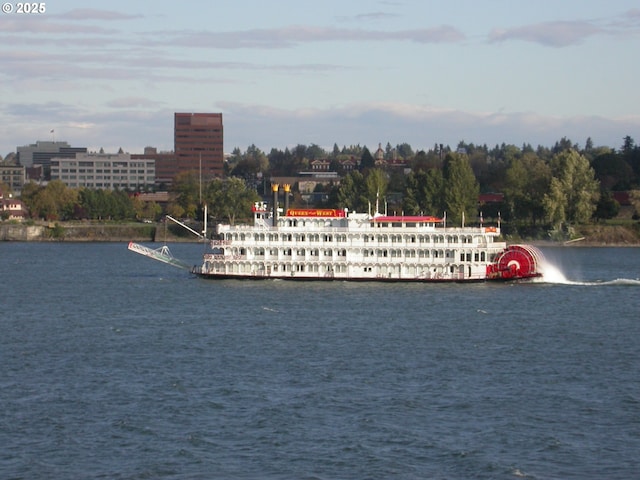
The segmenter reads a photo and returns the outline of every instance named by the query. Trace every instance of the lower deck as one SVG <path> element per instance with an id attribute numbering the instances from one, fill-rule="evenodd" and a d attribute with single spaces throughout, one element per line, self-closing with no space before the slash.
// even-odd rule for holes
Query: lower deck
<path id="1" fill-rule="evenodd" d="M 221 278 L 290 279 L 329 280 L 368 280 L 413 281 L 484 281 L 487 277 L 487 263 L 448 263 L 444 264 L 399 262 L 395 263 L 361 262 L 357 263 L 299 262 L 277 262 L 225 260 L 206 260 L 203 265 L 194 267 L 192 272 L 202 277 Z"/>

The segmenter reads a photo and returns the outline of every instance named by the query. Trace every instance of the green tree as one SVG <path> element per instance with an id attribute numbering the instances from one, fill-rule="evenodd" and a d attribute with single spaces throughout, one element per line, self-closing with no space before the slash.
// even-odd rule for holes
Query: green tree
<path id="1" fill-rule="evenodd" d="M 626 160 L 624 155 L 615 152 L 611 150 L 606 150 L 596 155 L 595 155 L 591 165 L 595 172 L 596 177 L 601 183 L 604 188 L 610 190 L 627 190 L 633 185 L 634 177 L 634 172 L 632 167 Z"/>
<path id="2" fill-rule="evenodd" d="M 78 191 L 67 187 L 64 183 L 59 180 L 53 180 L 44 187 L 31 192 L 27 192 L 27 196 L 32 195 L 30 199 L 31 204 L 30 206 L 33 218 L 44 218 L 48 220 L 66 220 L 73 217 L 75 207 L 78 202 Z"/>
<path id="3" fill-rule="evenodd" d="M 444 207 L 442 200 L 443 196 L 443 178 L 441 169 L 432 168 L 426 171 L 420 170 L 410 173 L 407 178 L 403 199 L 403 209 L 406 214 L 415 215 L 421 214 L 440 215 Z"/>
<path id="4" fill-rule="evenodd" d="M 182 216 L 195 219 L 198 211 L 198 207 L 200 203 L 200 196 L 201 188 L 198 174 L 193 171 L 186 171 L 178 174 L 174 180 L 171 190 L 174 196 L 171 203 L 175 203 L 180 206 L 183 212 Z"/>
<path id="5" fill-rule="evenodd" d="M 477 218 L 478 208 L 479 186 L 466 155 L 453 153 L 449 153 L 445 158 L 443 168 L 443 182 L 445 186 L 443 194 L 444 206 L 453 223 L 461 224 L 463 215 L 465 219 L 473 219 Z"/>
<path id="6" fill-rule="evenodd" d="M 360 171 L 352 171 L 343 178 L 337 188 L 336 201 L 338 208 L 347 208 L 352 211 L 368 211 L 370 205 L 367 199 L 365 176 Z"/>
<path id="7" fill-rule="evenodd" d="M 111 199 L 112 210 L 108 213 L 110 217 L 115 220 L 126 220 L 135 218 L 135 213 L 131 199 L 125 190 L 116 190 L 114 191 L 109 191 Z"/>
<path id="8" fill-rule="evenodd" d="M 288 148 L 283 151 L 273 148 L 269 154 L 268 158 L 269 162 L 269 171 L 272 176 L 287 176 L 294 175 L 296 170 L 296 165 L 294 157 Z"/>
<path id="9" fill-rule="evenodd" d="M 23 186 L 20 194 L 20 198 L 23 202 L 28 210 L 31 217 L 34 218 L 40 218 L 39 214 L 36 210 L 34 203 L 36 196 L 39 191 L 44 188 L 33 181 L 30 181 Z"/>
<path id="10" fill-rule="evenodd" d="M 544 162 L 533 152 L 528 152 L 520 158 L 514 158 L 506 172 L 506 180 L 504 189 L 505 199 L 512 220 L 531 221 L 535 224 L 537 220 L 541 220 L 544 216 L 544 195 L 548 192 L 551 179 L 551 171 L 548 165 Z"/>
<path id="11" fill-rule="evenodd" d="M 364 147 L 361 157 L 360 165 L 359 167 L 360 171 L 365 171 L 375 167 L 375 160 L 367 147 Z"/>
<path id="12" fill-rule="evenodd" d="M 402 158 L 407 159 L 411 158 L 415 155 L 414 154 L 412 147 L 407 143 L 401 143 L 403 144 L 398 144 L 396 147 L 397 155 Z"/>
<path id="13" fill-rule="evenodd" d="M 558 228 L 564 223 L 579 224 L 589 222 L 596 208 L 600 195 L 600 184 L 595 178 L 595 174 L 586 158 L 573 149 L 562 151 L 554 156 L 551 163 L 553 176 L 550 183 L 549 193 L 544 196 L 543 202 L 547 216 L 553 225 Z"/>
<path id="14" fill-rule="evenodd" d="M 598 219 L 609 219 L 613 218 L 617 216 L 620 210 L 620 204 L 613 197 L 610 191 L 603 188 L 601 191 L 600 198 L 598 202 L 594 213 L 594 217 Z"/>
<path id="15" fill-rule="evenodd" d="M 210 208 L 211 215 L 219 219 L 228 220 L 233 225 L 238 218 L 249 218 L 251 215 L 251 208 L 255 202 L 259 201 L 259 197 L 256 191 L 247 187 L 246 183 L 240 178 L 233 177 L 224 180 L 216 179 L 211 182 L 207 185 L 205 198 Z"/>
<path id="16" fill-rule="evenodd" d="M 385 173 L 379 168 L 370 169 L 366 174 L 365 179 L 366 195 L 368 203 L 378 206 L 378 210 L 382 208 L 382 203 L 386 197 L 388 186 L 388 179 Z"/>

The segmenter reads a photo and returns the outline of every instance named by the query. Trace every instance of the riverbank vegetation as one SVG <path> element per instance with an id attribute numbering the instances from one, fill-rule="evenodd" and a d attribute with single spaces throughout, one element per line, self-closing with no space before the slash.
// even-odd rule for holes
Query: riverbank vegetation
<path id="1" fill-rule="evenodd" d="M 320 160 L 339 176 L 314 181 L 312 192 L 295 183 L 290 199 L 291 206 L 344 208 L 360 211 L 380 210 L 398 214 L 446 216 L 448 225 L 501 222 L 504 234 L 519 238 L 566 240 L 577 237 L 586 231 L 601 233 L 608 224 L 637 237 L 640 206 L 640 149 L 631 137 L 625 137 L 621 148 L 595 147 L 589 138 L 583 147 L 564 138 L 550 148 L 500 144 L 493 148 L 460 142 L 455 149 L 441 145 L 415 152 L 406 144 L 381 148 L 373 154 L 367 147 L 353 146 L 339 149 L 336 144 L 331 152 L 314 145 L 282 150 L 272 149 L 268 155 L 253 145 L 243 152 L 236 148 L 226 164 L 226 178 L 200 181 L 197 172 L 184 172 L 175 179 L 166 204 L 142 201 L 137 192 L 113 191 L 69 188 L 57 180 L 43 186 L 32 183 L 26 184 L 20 196 L 33 218 L 54 221 L 85 220 L 108 221 L 157 221 L 166 214 L 183 219 L 202 219 L 202 204 L 209 206 L 210 221 L 241 222 L 250 218 L 253 202 L 270 199 L 270 184 L 274 178 L 294 178 L 302 171 L 311 172 Z"/>

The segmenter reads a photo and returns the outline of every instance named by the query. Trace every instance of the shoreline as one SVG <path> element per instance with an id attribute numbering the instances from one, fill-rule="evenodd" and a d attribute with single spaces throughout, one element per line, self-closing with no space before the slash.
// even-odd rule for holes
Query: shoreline
<path id="1" fill-rule="evenodd" d="M 201 240 L 185 231 L 185 235 L 179 235 L 173 232 L 163 223 L 103 223 L 45 222 L 30 225 L 13 223 L 6 223 L 0 224 L 0 241 L 15 242 L 126 242 L 171 243 L 197 243 Z M 526 243 L 539 247 L 640 247 L 640 232 L 638 228 L 618 226 L 591 225 L 583 227 L 577 232 L 580 236 L 575 239 L 561 241 L 528 239 L 524 238 L 505 238 L 508 244 Z"/>

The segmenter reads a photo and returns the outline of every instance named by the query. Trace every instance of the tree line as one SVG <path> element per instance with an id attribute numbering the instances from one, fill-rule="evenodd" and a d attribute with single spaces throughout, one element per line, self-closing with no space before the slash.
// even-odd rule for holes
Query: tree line
<path id="1" fill-rule="evenodd" d="M 631 200 L 638 203 L 636 192 L 640 190 L 640 149 L 631 137 L 624 137 L 622 148 L 594 147 L 589 138 L 583 148 L 564 137 L 551 148 L 501 144 L 491 148 L 460 142 L 455 149 L 437 144 L 431 149 L 414 152 L 409 144 L 385 145 L 382 162 L 376 159 L 366 146 L 354 145 L 326 151 L 316 145 L 299 145 L 292 149 L 273 149 L 267 155 L 252 144 L 243 152 L 237 147 L 226 163 L 225 179 L 211 179 L 201 184 L 197 172 L 183 172 L 173 181 L 169 203 L 164 210 L 152 202 L 142 202 L 133 192 L 80 189 L 72 189 L 55 180 L 44 187 L 33 183 L 25 185 L 21 197 L 34 218 L 57 220 L 85 219 L 108 220 L 159 219 L 164 213 L 180 218 L 202 218 L 202 204 L 207 203 L 212 220 L 235 222 L 251 217 L 251 204 L 261 199 L 270 200 L 270 178 L 282 176 L 294 176 L 301 171 L 309 171 L 311 163 L 317 159 L 330 160 L 332 170 L 340 173 L 339 180 L 317 185 L 316 191 L 323 200 L 317 206 L 366 211 L 378 206 L 394 213 L 443 215 L 445 211 L 450 222 L 478 223 L 480 214 L 487 218 L 498 217 L 514 226 L 548 226 L 555 228 L 615 217 L 620 207 L 613 198 L 614 191 L 632 191 Z M 500 192 L 504 199 L 500 204 L 478 205 L 479 193 Z M 295 190 L 290 202 L 292 206 L 311 206 Z M 357 168 L 351 171 L 340 170 L 345 159 L 356 160 Z"/>

